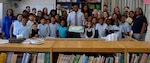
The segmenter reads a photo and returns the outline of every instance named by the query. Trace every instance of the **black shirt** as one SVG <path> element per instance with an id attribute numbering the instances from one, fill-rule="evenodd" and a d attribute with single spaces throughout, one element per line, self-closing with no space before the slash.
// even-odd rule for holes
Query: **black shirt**
<path id="1" fill-rule="evenodd" d="M 32 35 L 31 33 L 32 37 L 35 37 L 36 34 L 38 34 L 39 29 L 36 30 L 32 29 Z"/>

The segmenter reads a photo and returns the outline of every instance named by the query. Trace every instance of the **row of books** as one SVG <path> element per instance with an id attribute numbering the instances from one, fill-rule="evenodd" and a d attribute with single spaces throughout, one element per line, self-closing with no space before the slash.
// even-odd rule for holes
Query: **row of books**
<path id="1" fill-rule="evenodd" d="M 129 54 L 128 52 L 127 57 L 127 63 L 150 63 L 150 54 L 145 53 L 135 54 Z"/>
<path id="2" fill-rule="evenodd" d="M 57 0 L 57 2 L 101 2 L 101 0 Z"/>
<path id="3" fill-rule="evenodd" d="M 84 54 L 82 55 L 78 54 L 74 55 L 74 54 L 71 55 L 59 54 L 57 61 L 57 63 L 124 63 L 124 55 L 120 53 L 114 53 L 116 54 L 112 54 L 112 56 L 99 55 L 98 57 L 92 56 L 87 56 Z"/>
<path id="4" fill-rule="evenodd" d="M 24 53 L 20 53 L 8 52 L 1 52 L 0 55 L 0 63 L 50 63 L 50 53 L 26 53 L 28 52 Z"/>

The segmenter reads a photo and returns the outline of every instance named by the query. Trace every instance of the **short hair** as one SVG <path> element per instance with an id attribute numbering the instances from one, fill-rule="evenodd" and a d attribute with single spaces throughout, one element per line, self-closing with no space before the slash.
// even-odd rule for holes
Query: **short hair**
<path id="1" fill-rule="evenodd" d="M 36 8 L 32 8 L 32 12 L 34 10 L 36 10 Z"/>
<path id="2" fill-rule="evenodd" d="M 19 13 L 18 15 L 17 13 L 17 17 L 20 15 L 22 15 L 23 18 L 23 14 Z"/>
<path id="3" fill-rule="evenodd" d="M 46 20 L 46 18 L 42 17 L 41 20 L 43 19 Z"/>
<path id="4" fill-rule="evenodd" d="M 23 10 L 23 13 L 28 12 L 27 10 Z"/>
<path id="5" fill-rule="evenodd" d="M 35 21 L 32 26 L 34 25 L 38 25 Z"/>
<path id="6" fill-rule="evenodd" d="M 97 17 L 92 17 L 93 20 L 95 18 L 97 21 Z"/>
<path id="7" fill-rule="evenodd" d="M 32 13 L 30 13 L 29 16 L 34 16 L 34 14 Z"/>
<path id="8" fill-rule="evenodd" d="M 104 7 L 109 7 L 106 5 L 104 5 Z"/>
<path id="9" fill-rule="evenodd" d="M 75 6 L 79 7 L 79 5 L 77 4 L 72 5 Z"/>
<path id="10" fill-rule="evenodd" d="M 30 8 L 30 6 L 26 6 L 26 8 Z"/>

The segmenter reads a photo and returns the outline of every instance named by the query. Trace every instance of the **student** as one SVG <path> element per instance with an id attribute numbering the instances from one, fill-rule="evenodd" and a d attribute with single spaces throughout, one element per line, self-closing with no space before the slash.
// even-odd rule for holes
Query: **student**
<path id="1" fill-rule="evenodd" d="M 50 15 L 53 16 L 57 15 L 57 11 L 53 9 L 50 11 Z"/>
<path id="2" fill-rule="evenodd" d="M 92 27 L 95 28 L 96 28 L 97 20 L 96 16 L 95 18 L 94 16 L 92 19 L 92 25 L 93 23 Z"/>
<path id="3" fill-rule="evenodd" d="M 26 9 L 24 10 L 28 11 L 29 14 L 30 12 L 30 6 L 26 6 Z"/>
<path id="4" fill-rule="evenodd" d="M 49 35 L 49 26 L 50 25 L 46 24 L 46 20 L 47 19 L 43 18 L 42 17 L 41 22 L 38 26 L 39 32 L 38 30 L 39 37 L 44 38 L 48 37 Z"/>
<path id="5" fill-rule="evenodd" d="M 27 26 L 27 23 L 28 19 L 27 18 L 23 18 L 22 20 L 22 24 L 21 29 L 18 30 L 18 32 L 19 34 L 17 35 L 22 35 L 22 37 L 27 39 L 30 38 L 31 31 L 31 27 Z"/>
<path id="6" fill-rule="evenodd" d="M 106 37 L 107 35 L 112 33 L 111 30 L 112 32 L 112 28 L 113 24 L 112 26 L 111 23 L 112 19 L 110 18 L 106 20 L 107 27 L 106 30 Z"/>
<path id="7" fill-rule="evenodd" d="M 118 15 L 115 13 L 114 14 L 113 12 L 112 17 L 111 25 L 115 25 L 114 24 L 115 21 L 119 21 Z"/>
<path id="8" fill-rule="evenodd" d="M 69 10 L 69 14 L 70 13 L 74 11 L 73 8 L 70 8 Z"/>
<path id="9" fill-rule="evenodd" d="M 109 17 L 109 13 L 105 11 L 103 12 L 104 22 L 105 24 L 106 22 L 106 21 Z"/>
<path id="10" fill-rule="evenodd" d="M 50 32 L 50 37 L 57 37 L 57 34 L 56 34 L 58 23 L 56 23 L 56 21 L 55 17 L 52 16 L 51 19 L 51 23 L 49 25 L 50 30 L 49 28 Z"/>
<path id="11" fill-rule="evenodd" d="M 24 10 L 23 11 L 23 16 L 27 18 L 28 18 L 30 13 L 28 11 Z"/>
<path id="12" fill-rule="evenodd" d="M 39 10 L 37 15 L 36 18 L 37 23 L 40 24 L 40 21 L 43 16 L 42 12 L 43 11 Z"/>
<path id="13" fill-rule="evenodd" d="M 121 18 L 121 25 L 123 28 L 124 32 L 123 33 L 123 37 L 128 36 L 129 36 L 130 31 L 130 27 L 128 23 L 125 21 L 126 16 L 122 15 Z"/>
<path id="14" fill-rule="evenodd" d="M 56 22 L 59 23 L 60 23 L 60 16 L 59 15 L 55 15 Z"/>
<path id="15" fill-rule="evenodd" d="M 32 30 L 31 37 L 39 37 L 38 30 L 39 32 L 38 26 L 35 22 L 32 26 Z"/>
<path id="16" fill-rule="evenodd" d="M 66 38 L 67 37 L 67 33 L 68 29 L 66 25 L 66 22 L 63 20 L 61 20 L 60 24 L 57 28 L 57 37 L 62 38 Z"/>
<path id="17" fill-rule="evenodd" d="M 17 19 L 16 18 L 13 14 L 13 10 L 12 9 L 8 9 L 7 11 L 7 15 L 3 17 L 2 24 L 2 35 L 4 39 L 9 39 L 10 37 L 10 28 L 13 21 Z"/>
<path id="18" fill-rule="evenodd" d="M 32 25 L 37 21 L 33 21 L 35 20 L 35 17 L 33 13 L 30 13 L 29 16 L 29 21 L 27 23 L 28 26 L 31 27 L 32 27 Z"/>
<path id="19" fill-rule="evenodd" d="M 84 13 L 85 19 L 87 22 L 88 20 L 89 14 L 86 12 Z"/>
<path id="20" fill-rule="evenodd" d="M 63 11 L 62 17 L 63 17 L 66 22 L 67 19 L 67 15 L 68 17 L 67 11 Z"/>
<path id="21" fill-rule="evenodd" d="M 90 21 L 88 21 L 85 29 L 85 33 L 84 34 L 85 38 L 94 38 L 95 34 L 95 30 L 92 26 L 92 22 Z"/>
<path id="22" fill-rule="evenodd" d="M 98 38 L 101 38 L 107 35 L 104 33 L 106 32 L 107 24 L 104 23 L 104 19 L 102 18 L 100 18 L 99 21 L 100 22 L 96 24 L 96 30 L 98 30 Z"/>
<path id="23" fill-rule="evenodd" d="M 32 11 L 33 14 L 36 15 L 36 8 L 33 8 Z"/>
<path id="24" fill-rule="evenodd" d="M 116 34 L 117 34 L 119 40 L 120 39 L 122 38 L 123 31 L 124 32 L 123 28 L 119 23 L 119 21 L 115 21 L 113 26 L 112 27 L 112 32 Z"/>
<path id="25" fill-rule="evenodd" d="M 23 15 L 22 14 L 18 14 L 17 16 L 17 20 L 14 21 L 11 26 L 10 31 L 10 38 L 16 37 L 16 35 L 18 35 L 17 31 L 19 30 L 22 25 L 22 21 Z"/>

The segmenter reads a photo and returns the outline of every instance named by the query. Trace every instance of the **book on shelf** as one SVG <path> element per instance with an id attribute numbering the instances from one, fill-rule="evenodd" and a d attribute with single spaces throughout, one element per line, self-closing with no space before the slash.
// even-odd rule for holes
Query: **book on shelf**
<path id="1" fill-rule="evenodd" d="M 0 63 L 50 63 L 50 53 L 46 52 L 48 53 L 27 53 L 29 52 L 22 53 L 8 52 L 1 52 L 0 55 Z M 68 58 L 68 57 L 67 56 L 67 58 Z M 66 60 L 67 60 L 67 59 L 66 58 Z"/>
<path id="2" fill-rule="evenodd" d="M 7 52 L 6 62 L 5 60 L 6 63 L 11 63 L 12 56 L 14 55 L 14 52 Z"/>
<path id="3" fill-rule="evenodd" d="M 45 53 L 38 53 L 37 63 L 44 63 L 45 55 Z"/>
<path id="4" fill-rule="evenodd" d="M 0 63 L 5 63 L 5 59 L 7 55 L 5 52 L 1 52 L 0 57 Z"/>
<path id="5" fill-rule="evenodd" d="M 150 54 L 144 53 L 131 53 L 129 54 L 128 52 L 127 56 L 128 54 L 127 59 L 130 59 L 126 61 L 128 62 L 126 63 L 150 63 L 150 59 L 149 61 L 150 58 Z M 128 57 L 129 56 L 131 57 Z"/>
<path id="6" fill-rule="evenodd" d="M 45 62 L 43 63 L 50 63 L 50 53 L 45 53 Z"/>
<path id="7" fill-rule="evenodd" d="M 12 56 L 11 63 L 16 63 L 17 59 L 18 54 L 17 56 L 17 54 L 13 54 Z"/>
<path id="8" fill-rule="evenodd" d="M 75 57 L 74 61 L 72 62 L 74 63 L 78 63 L 79 60 L 81 55 L 77 54 Z"/>
<path id="9" fill-rule="evenodd" d="M 87 56 L 86 54 L 80 55 L 81 54 L 72 55 L 74 54 L 70 55 L 60 54 L 59 55 L 57 59 L 57 63 L 125 63 L 123 62 L 124 58 L 121 57 L 124 57 L 124 54 L 120 53 L 115 53 L 117 54 L 107 55 L 109 56 L 105 55 L 107 56 L 103 55 L 99 55 L 98 57 L 92 56 Z"/>

